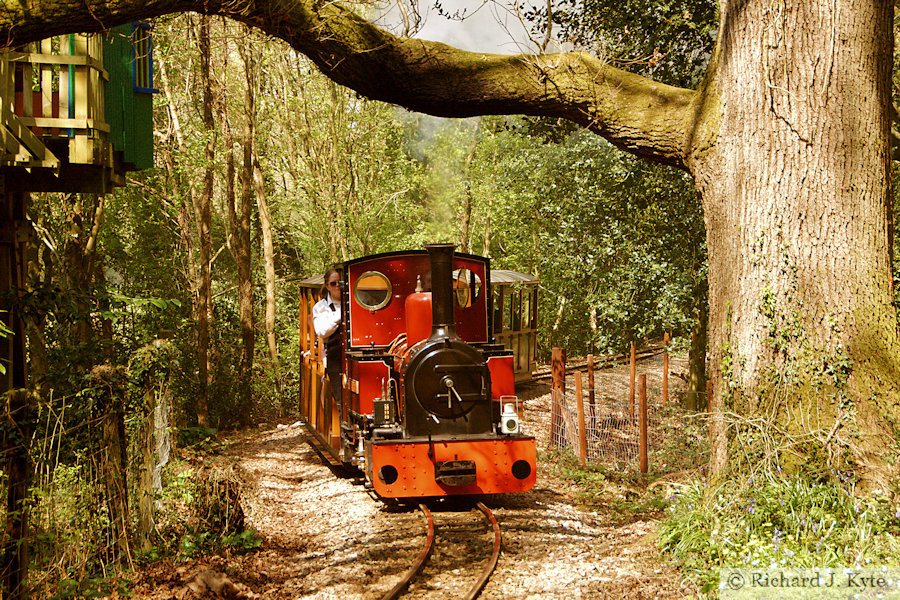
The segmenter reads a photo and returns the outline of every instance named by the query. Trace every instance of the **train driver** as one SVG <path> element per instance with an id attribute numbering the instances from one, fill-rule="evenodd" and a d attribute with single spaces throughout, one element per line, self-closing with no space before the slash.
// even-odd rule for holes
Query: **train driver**
<path id="1" fill-rule="evenodd" d="M 338 414 L 342 416 L 341 341 L 341 279 L 339 271 L 332 267 L 325 274 L 323 287 L 320 292 L 321 300 L 315 304 L 312 310 L 313 324 L 316 335 L 321 339 L 325 349 L 324 358 L 326 374 L 330 383 L 329 390 L 338 407 Z M 323 386 L 323 395 L 325 390 Z"/>

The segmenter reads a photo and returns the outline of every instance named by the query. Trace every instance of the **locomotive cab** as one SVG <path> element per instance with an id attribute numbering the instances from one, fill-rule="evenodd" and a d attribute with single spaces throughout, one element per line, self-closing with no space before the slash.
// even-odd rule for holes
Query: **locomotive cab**
<path id="1" fill-rule="evenodd" d="M 368 484 L 381 497 L 404 498 L 525 491 L 534 486 L 536 454 L 534 438 L 519 432 L 516 410 L 512 353 L 495 344 L 491 334 L 490 271 L 488 258 L 454 253 L 453 245 L 433 245 L 422 251 L 399 252 L 360 258 L 344 264 L 343 331 L 343 414 L 333 416 L 341 424 L 339 436 L 324 440 L 328 449 L 344 463 L 358 466 L 364 473 Z"/>

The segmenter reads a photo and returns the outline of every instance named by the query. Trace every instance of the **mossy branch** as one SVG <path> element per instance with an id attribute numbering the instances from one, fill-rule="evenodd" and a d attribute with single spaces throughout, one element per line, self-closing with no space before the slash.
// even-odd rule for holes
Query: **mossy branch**
<path id="1" fill-rule="evenodd" d="M 619 147 L 641 157 L 683 168 L 695 135 L 702 98 L 697 92 L 665 85 L 613 67 L 584 52 L 543 55 L 503 55 L 462 51 L 444 44 L 394 36 L 363 19 L 342 4 L 305 0 L 214 0 L 191 2 L 184 0 L 125 0 L 114 2 L 52 0 L 28 5 L 5 0 L 0 15 L 0 39 L 10 46 L 70 31 L 99 31 L 118 24 L 176 12 L 195 11 L 231 17 L 288 42 L 293 48 L 309 57 L 328 77 L 370 98 L 396 104 L 412 110 L 445 117 L 464 117 L 487 114 L 520 114 L 566 118 L 592 130 Z"/>

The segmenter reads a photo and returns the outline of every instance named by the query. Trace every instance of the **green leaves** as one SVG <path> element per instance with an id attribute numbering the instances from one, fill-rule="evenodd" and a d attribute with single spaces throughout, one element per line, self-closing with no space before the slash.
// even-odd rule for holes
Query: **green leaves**
<path id="1" fill-rule="evenodd" d="M 699 202 L 686 177 L 679 172 L 638 162 L 587 131 L 556 127 L 554 122 L 515 118 L 483 119 L 479 127 L 450 124 L 457 132 L 440 137 L 425 154 L 458 165 L 450 174 L 459 179 L 459 168 L 466 167 L 466 188 L 455 182 L 457 191 L 450 196 L 461 210 L 463 189 L 472 197 L 472 251 L 490 253 L 495 267 L 526 271 L 541 277 L 540 314 L 541 353 L 547 355 L 552 345 L 564 345 L 573 353 L 623 349 L 630 340 L 659 335 L 666 330 L 686 333 L 692 322 L 692 290 L 705 279 L 705 238 Z M 562 297 L 567 299 L 557 330 L 553 331 Z M 490 247 L 485 249 L 483 241 L 489 233 Z"/>
<path id="2" fill-rule="evenodd" d="M 182 304 L 181 300 L 149 297 L 141 298 L 130 297 L 116 292 L 109 292 L 101 295 L 108 301 L 108 309 L 100 311 L 102 317 L 115 323 L 118 320 L 135 312 L 140 312 L 148 309 L 157 309 L 161 311 L 167 311 L 181 308 Z"/>
<path id="3" fill-rule="evenodd" d="M 717 3 L 712 0 L 657 0 L 650 2 L 635 0 L 557 0 L 552 7 L 552 18 L 560 39 L 580 47 L 587 48 L 604 57 L 613 64 L 669 84 L 684 87 L 695 87 L 706 69 L 715 40 L 718 22 Z M 541 30 L 546 26 L 547 10 L 542 8 L 526 14 Z"/>
<path id="4" fill-rule="evenodd" d="M 733 479 L 714 490 L 700 481 L 684 485 L 670 499 L 672 503 L 660 528 L 659 543 L 687 567 L 689 571 L 703 583 L 715 583 L 716 569 L 723 566 L 767 568 L 774 564 L 780 567 L 794 568 L 881 565 L 896 565 L 900 555 L 897 541 L 898 525 L 896 509 L 888 497 L 879 495 L 865 497 L 857 493 L 849 475 L 832 471 L 832 478 L 816 479 L 802 475 L 777 477 L 761 481 Z"/>

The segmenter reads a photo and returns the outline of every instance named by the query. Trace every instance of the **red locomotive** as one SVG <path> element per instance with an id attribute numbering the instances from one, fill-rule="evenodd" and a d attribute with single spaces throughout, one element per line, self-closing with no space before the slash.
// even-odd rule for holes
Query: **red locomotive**
<path id="1" fill-rule="evenodd" d="M 305 352 L 301 407 L 307 426 L 334 461 L 362 469 L 368 484 L 383 498 L 411 498 L 529 491 L 535 483 L 536 450 L 534 438 L 519 432 L 512 353 L 494 342 L 491 324 L 490 266 L 487 258 L 454 252 L 453 245 L 431 245 L 426 250 L 398 252 L 369 256 L 346 262 L 341 270 L 342 376 L 333 389 L 342 395 L 342 415 L 322 386 L 321 344 L 315 342 L 310 313 L 314 301 L 308 293 L 301 303 L 301 330 Z"/>

